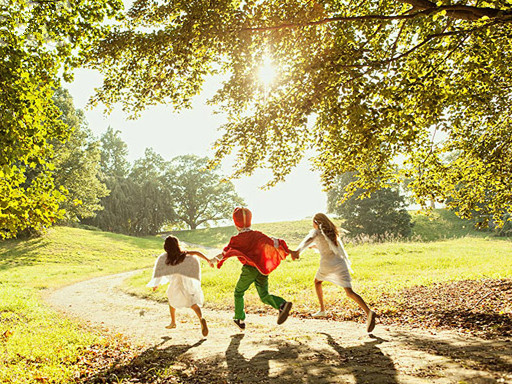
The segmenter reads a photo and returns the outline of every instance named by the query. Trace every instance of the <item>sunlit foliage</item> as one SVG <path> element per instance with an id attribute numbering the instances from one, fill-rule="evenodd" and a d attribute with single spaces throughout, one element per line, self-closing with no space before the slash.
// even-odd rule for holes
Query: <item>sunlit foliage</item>
<path id="1" fill-rule="evenodd" d="M 354 186 L 375 189 L 408 177 L 414 180 L 410 185 L 417 202 L 427 205 L 431 200 L 444 201 L 450 196 L 450 204 L 464 218 L 476 210 L 499 219 L 512 206 L 512 132 L 510 128 L 512 4 L 511 0 L 436 2 L 424 0 L 380 1 L 299 0 L 283 1 L 155 1 L 137 0 L 129 10 L 126 22 L 90 51 L 88 65 L 102 70 L 107 78 L 92 103 L 104 102 L 109 108 L 119 101 L 134 117 L 149 105 L 165 102 L 177 109 L 188 107 L 208 76 L 219 74 L 226 80 L 211 101 L 228 116 L 228 122 L 221 128 L 224 134 L 215 144 L 217 162 L 228 156 L 236 156 L 235 177 L 253 173 L 256 168 L 270 168 L 274 176 L 270 184 L 283 180 L 309 150 L 315 151 L 314 166 L 321 171 L 324 185 L 328 188 L 339 174 L 356 171 L 360 178 Z M 258 76 L 267 59 L 276 69 L 276 76 L 270 84 L 261 83 Z M 397 172 L 396 161 L 402 162 L 402 171 Z"/>

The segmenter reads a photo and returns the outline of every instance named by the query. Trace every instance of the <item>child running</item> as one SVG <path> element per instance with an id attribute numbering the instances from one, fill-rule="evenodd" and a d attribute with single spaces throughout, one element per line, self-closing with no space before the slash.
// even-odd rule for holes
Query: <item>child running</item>
<path id="1" fill-rule="evenodd" d="M 169 283 L 167 294 L 171 318 L 171 322 L 166 328 L 171 329 L 176 327 L 176 308 L 191 308 L 196 314 L 200 322 L 202 334 L 205 338 L 208 334 L 208 329 L 206 321 L 202 316 L 201 308 L 204 302 L 204 297 L 201 286 L 201 268 L 197 256 L 207 261 L 214 268 L 213 262 L 200 252 L 181 250 L 179 242 L 177 238 L 173 236 L 169 236 L 165 239 L 164 246 L 165 252 L 159 256 L 155 263 L 152 278 L 147 286 L 156 290 L 159 285 Z"/>
<path id="2" fill-rule="evenodd" d="M 280 263 L 290 252 L 284 240 L 271 238 L 261 232 L 252 230 L 251 226 L 252 212 L 246 208 L 236 208 L 233 213 L 234 224 L 239 233 L 231 238 L 229 243 L 217 257 L 218 261 L 217 265 L 219 269 L 227 258 L 236 256 L 243 265 L 242 270 L 234 291 L 234 304 L 235 308 L 234 323 L 243 331 L 246 326 L 245 322 L 246 314 L 244 308 L 244 292 L 254 283 L 261 301 L 279 310 L 277 325 L 285 322 L 293 304 L 280 297 L 268 293 L 268 275 L 278 267 Z"/>
<path id="3" fill-rule="evenodd" d="M 311 245 L 315 245 L 320 254 L 320 265 L 315 277 L 314 283 L 320 306 L 320 310 L 311 316 L 316 317 L 325 317 L 326 314 L 323 297 L 322 282 L 328 281 L 344 288 L 347 296 L 353 300 L 365 311 L 367 318 L 367 333 L 372 332 L 375 326 L 376 316 L 375 312 L 370 309 L 362 298 L 352 290 L 350 271 L 350 262 L 347 254 L 340 239 L 338 230 L 334 223 L 323 213 L 317 213 L 313 219 L 313 229 L 305 238 L 301 243 L 296 251 L 291 251 L 292 258 L 297 259 L 302 251 Z"/>

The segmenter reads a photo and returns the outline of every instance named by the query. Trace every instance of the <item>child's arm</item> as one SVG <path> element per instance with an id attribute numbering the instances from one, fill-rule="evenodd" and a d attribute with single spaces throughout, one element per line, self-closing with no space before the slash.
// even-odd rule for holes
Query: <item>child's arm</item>
<path id="1" fill-rule="evenodd" d="M 296 260 L 299 259 L 300 254 L 299 250 L 294 251 L 290 250 L 290 253 L 292 260 Z"/>
<path id="2" fill-rule="evenodd" d="M 208 259 L 203 253 L 196 251 L 187 251 L 187 254 L 190 255 L 194 255 L 199 257 L 206 261 L 207 261 L 210 266 L 210 267 L 214 267 L 214 262 L 212 259 Z"/>
<path id="3" fill-rule="evenodd" d="M 299 258 L 301 252 L 307 248 L 309 247 L 313 247 L 315 246 L 314 242 L 316 234 L 316 230 L 312 230 L 303 240 L 298 247 L 296 251 L 291 251 L 291 255 L 293 260 L 295 260 Z"/>

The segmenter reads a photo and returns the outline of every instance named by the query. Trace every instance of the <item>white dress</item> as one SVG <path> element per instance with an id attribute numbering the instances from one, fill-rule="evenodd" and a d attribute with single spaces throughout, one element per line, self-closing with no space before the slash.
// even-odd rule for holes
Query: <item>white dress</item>
<path id="1" fill-rule="evenodd" d="M 168 283 L 167 296 L 170 305 L 175 308 L 189 308 L 195 304 L 201 307 L 204 303 L 204 295 L 201 286 L 201 273 L 200 262 L 195 256 L 187 255 L 182 263 L 173 266 L 165 263 L 167 254 L 163 253 L 156 260 L 151 281 L 147 285 L 147 287 L 154 287 Z"/>
<path id="2" fill-rule="evenodd" d="M 346 252 L 340 239 L 337 239 L 338 243 L 337 246 L 330 240 L 318 229 L 313 229 L 304 239 L 301 243 L 298 248 L 299 253 L 314 243 L 317 247 L 320 254 L 320 266 L 314 278 L 320 281 L 327 281 L 345 288 L 351 288 L 350 263 Z"/>

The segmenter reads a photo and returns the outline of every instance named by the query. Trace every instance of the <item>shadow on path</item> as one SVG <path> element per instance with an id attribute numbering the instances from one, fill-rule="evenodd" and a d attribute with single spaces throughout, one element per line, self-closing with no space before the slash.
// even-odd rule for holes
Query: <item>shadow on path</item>
<path id="1" fill-rule="evenodd" d="M 174 373 L 184 367 L 189 368 L 189 361 L 185 360 L 181 363 L 179 362 L 190 349 L 198 347 L 205 342 L 205 339 L 200 340 L 193 344 L 180 344 L 164 347 L 162 346 L 171 339 L 167 337 L 163 337 L 163 342 L 145 350 L 134 358 L 127 362 L 121 361 L 115 361 L 110 364 L 110 368 L 98 372 L 91 376 L 81 379 L 80 383 L 88 384 L 97 383 L 118 383 L 128 380 L 129 382 L 152 383 L 157 382 L 159 377 L 166 376 L 173 378 L 174 374 L 169 375 L 169 370 Z M 174 366 L 178 363 L 180 363 L 176 370 Z"/>
<path id="2" fill-rule="evenodd" d="M 335 341 L 331 335 L 326 333 L 319 333 L 326 336 L 328 345 L 340 356 L 336 365 L 349 371 L 354 377 L 356 383 L 380 383 L 393 384 L 398 383 L 396 370 L 393 361 L 378 348 L 378 344 L 388 341 L 378 337 L 372 336 L 373 340 L 365 343 L 359 346 L 345 348 Z"/>
<path id="3" fill-rule="evenodd" d="M 272 340 L 266 341 L 259 344 L 255 354 L 251 356 L 255 349 L 251 348 L 246 355 L 240 352 L 245 334 L 232 334 L 230 343 L 225 354 L 225 363 L 227 367 L 227 372 L 223 373 L 223 359 L 219 357 L 213 361 L 203 362 L 203 366 L 198 366 L 199 371 L 210 370 L 206 381 L 193 381 L 200 383 L 277 383 L 348 383 L 367 384 L 372 383 L 397 384 L 396 371 L 392 360 L 376 346 L 386 340 L 377 339 L 355 347 L 344 348 L 328 334 L 320 333 L 327 337 L 327 345 L 332 348 L 318 349 L 310 348 L 307 343 Z"/>
<path id="4" fill-rule="evenodd" d="M 407 345 L 412 349 L 439 356 L 443 356 L 468 368 L 492 372 L 498 372 L 512 376 L 512 340 L 504 341 L 482 341 L 470 343 L 466 340 L 462 343 L 457 343 L 457 340 L 451 342 L 438 338 L 434 339 L 424 338 L 419 336 L 409 337 L 411 335 L 396 333 L 404 339 L 403 343 Z"/>

